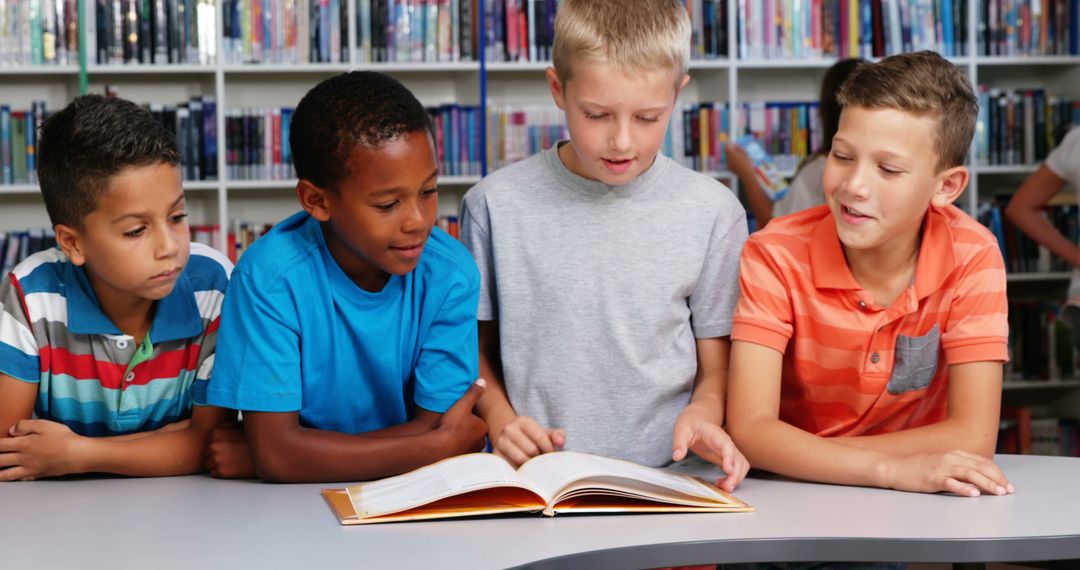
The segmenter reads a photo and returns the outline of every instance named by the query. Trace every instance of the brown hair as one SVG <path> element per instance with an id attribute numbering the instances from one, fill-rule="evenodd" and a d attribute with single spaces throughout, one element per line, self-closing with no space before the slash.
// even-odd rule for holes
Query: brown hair
<path id="1" fill-rule="evenodd" d="M 934 117 L 937 122 L 935 146 L 938 156 L 937 171 L 962 165 L 971 143 L 978 114 L 978 101 L 964 72 L 935 52 L 921 51 L 885 57 L 881 62 L 861 64 L 842 86 L 836 97 L 842 106 L 896 109 L 918 115 Z"/>
<path id="2" fill-rule="evenodd" d="M 553 66 L 560 81 L 564 83 L 570 79 L 572 64 L 582 60 L 613 66 L 621 71 L 639 71 L 670 70 L 676 74 L 675 81 L 680 81 L 687 71 L 690 57 L 691 27 L 687 11 L 679 0 L 561 0 L 557 11 L 552 56 Z"/>

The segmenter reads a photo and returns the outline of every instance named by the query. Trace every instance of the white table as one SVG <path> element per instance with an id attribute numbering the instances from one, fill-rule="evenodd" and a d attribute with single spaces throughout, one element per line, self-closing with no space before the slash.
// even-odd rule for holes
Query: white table
<path id="1" fill-rule="evenodd" d="M 968 498 L 805 483 L 765 478 L 748 478 L 735 494 L 758 509 L 747 514 L 584 515 L 549 518 L 522 516 L 349 527 L 340 526 L 318 492 L 329 485 L 277 485 L 248 481 L 222 481 L 203 476 L 150 479 L 97 478 L 0 484 L 0 568 L 186 568 L 485 568 L 646 567 L 721 562 L 818 560 L 847 561 L 970 562 L 1080 559 L 1080 459 L 1028 456 L 999 456 L 997 460 L 1018 490 L 1015 496 Z M 706 468 L 693 464 L 682 468 L 701 473 Z"/>

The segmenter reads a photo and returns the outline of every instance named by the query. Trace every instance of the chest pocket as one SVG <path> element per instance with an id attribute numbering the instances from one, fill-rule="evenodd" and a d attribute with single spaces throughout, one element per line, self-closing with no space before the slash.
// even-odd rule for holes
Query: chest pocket
<path id="1" fill-rule="evenodd" d="M 929 332 L 920 336 L 909 336 L 899 335 L 896 342 L 894 367 L 892 374 L 887 385 L 887 391 L 891 394 L 900 394 L 911 391 L 926 388 L 931 382 L 936 372 L 938 363 L 938 356 L 940 349 L 940 329 L 936 323 Z"/>

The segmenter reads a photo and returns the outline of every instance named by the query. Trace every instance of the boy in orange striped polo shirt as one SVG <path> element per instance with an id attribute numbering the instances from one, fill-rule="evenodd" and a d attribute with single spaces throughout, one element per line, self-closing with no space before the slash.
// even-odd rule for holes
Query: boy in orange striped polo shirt
<path id="1" fill-rule="evenodd" d="M 921 52 L 890 57 L 858 68 L 838 93 L 844 108 L 822 178 L 827 204 L 772 222 L 746 242 L 741 261 L 741 295 L 733 325 L 728 417 L 730 434 L 754 467 L 806 480 L 924 492 L 946 491 L 966 496 L 1012 493 L 1014 488 L 992 460 L 998 426 L 1003 362 L 1007 360 L 1007 304 L 1004 265 L 993 236 L 954 204 L 970 178 L 963 164 L 976 122 L 977 101 L 963 72 L 934 52 Z"/>

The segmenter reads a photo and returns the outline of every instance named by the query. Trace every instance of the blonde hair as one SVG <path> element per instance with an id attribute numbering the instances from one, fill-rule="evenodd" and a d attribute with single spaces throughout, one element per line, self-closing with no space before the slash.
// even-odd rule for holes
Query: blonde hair
<path id="1" fill-rule="evenodd" d="M 843 107 L 856 106 L 872 109 L 879 108 L 895 109 L 936 119 L 935 150 L 938 155 L 937 171 L 963 164 L 973 137 L 978 111 L 978 103 L 970 82 L 963 71 L 935 52 L 922 51 L 887 57 L 876 63 L 861 64 L 840 88 L 836 98 Z"/>
<path id="2" fill-rule="evenodd" d="M 555 34 L 552 54 L 553 66 L 560 81 L 564 83 L 570 79 L 572 64 L 584 61 L 609 65 L 623 72 L 670 70 L 676 73 L 675 82 L 680 81 L 687 71 L 690 57 L 691 26 L 687 11 L 679 0 L 562 0 L 559 4 L 555 22 Z"/>

